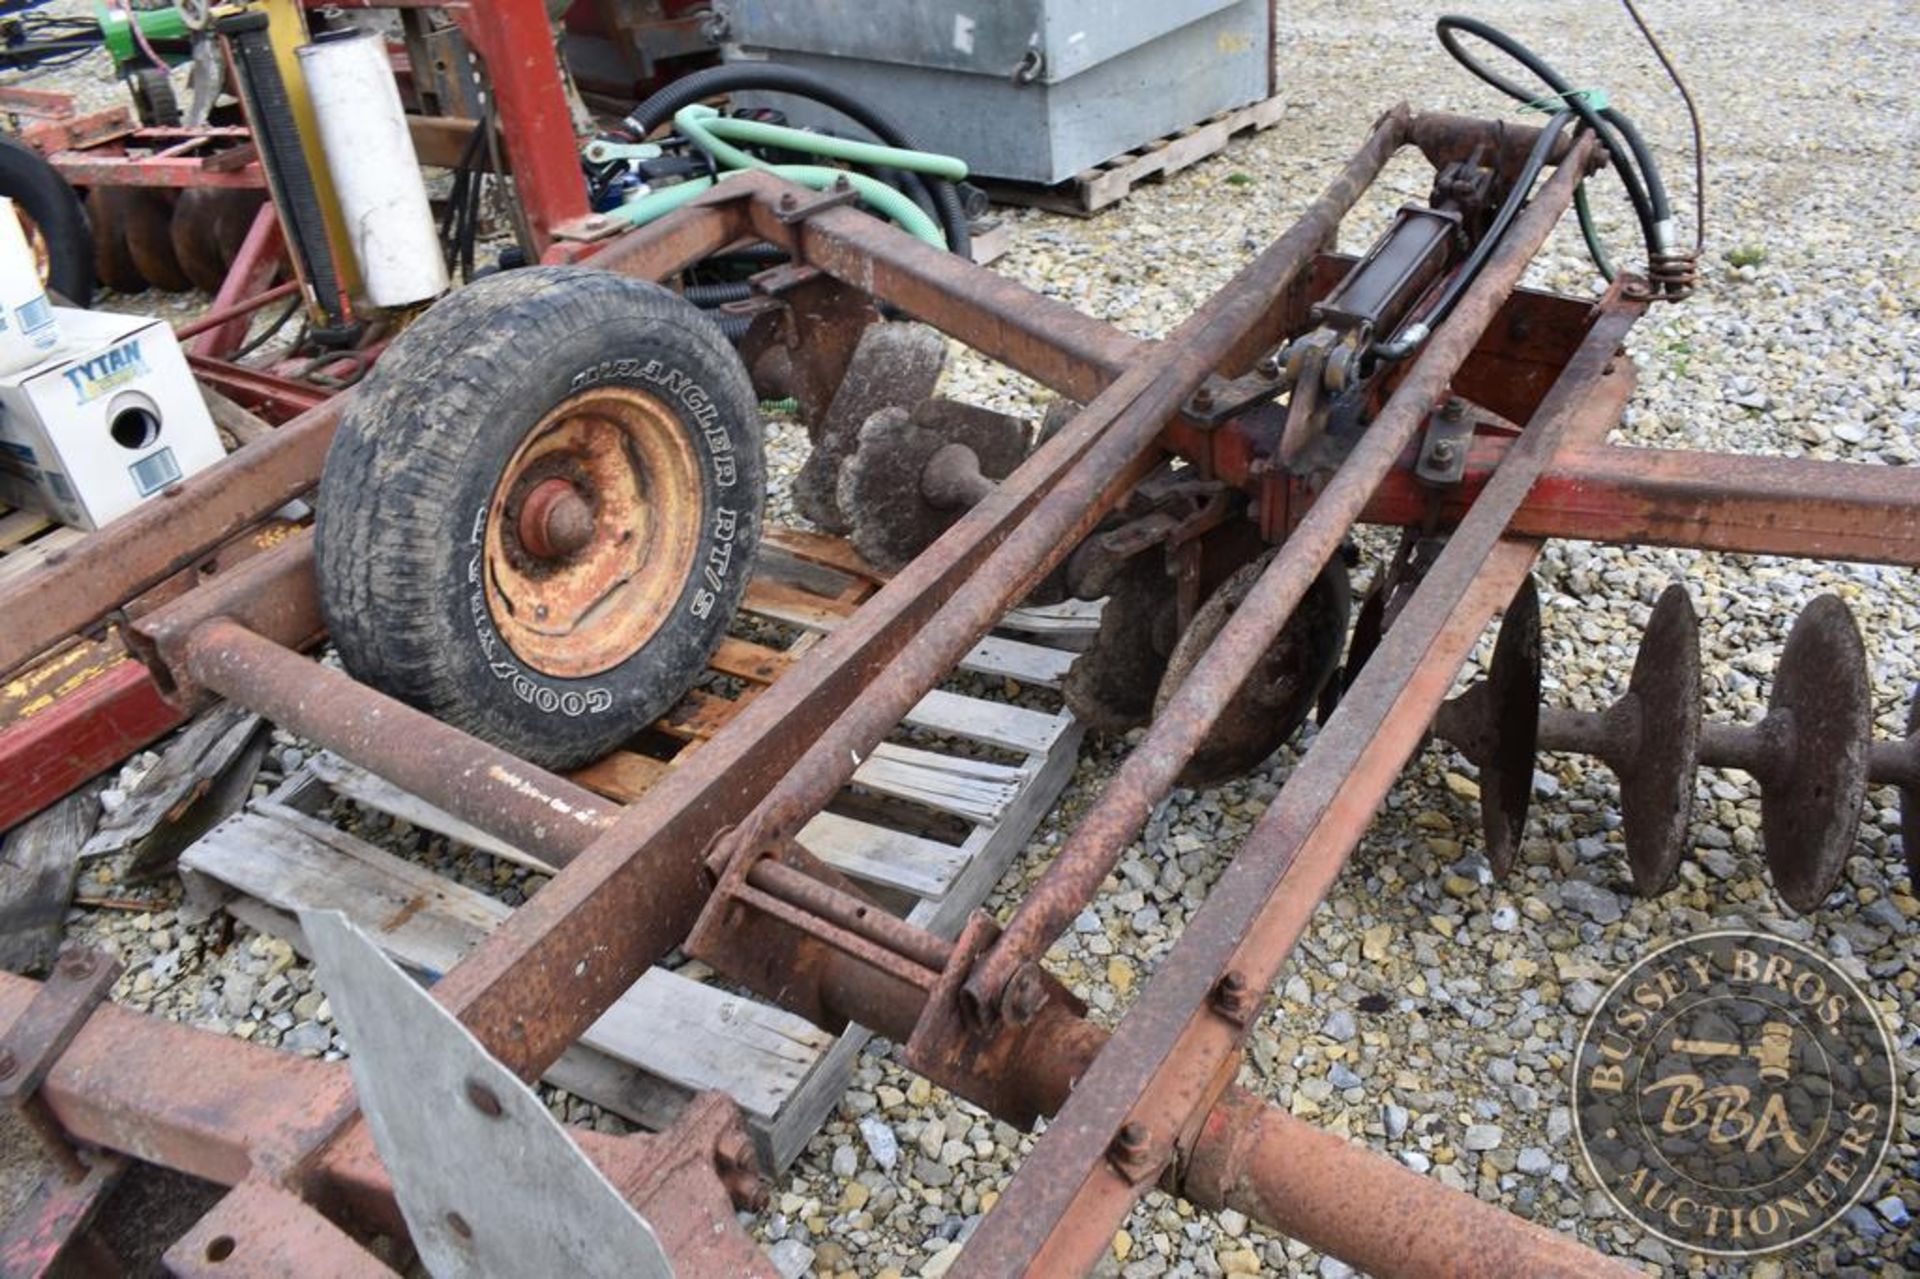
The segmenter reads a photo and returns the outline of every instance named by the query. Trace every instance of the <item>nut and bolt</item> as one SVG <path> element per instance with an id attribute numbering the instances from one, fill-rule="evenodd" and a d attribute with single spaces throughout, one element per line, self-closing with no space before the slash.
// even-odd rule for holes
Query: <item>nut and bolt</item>
<path id="1" fill-rule="evenodd" d="M 1048 1002 L 1049 996 L 1046 986 L 1033 964 L 1024 964 L 1009 979 L 1003 999 L 1003 1003 L 1008 1019 L 1019 1026 L 1031 1021 Z"/>
<path id="2" fill-rule="evenodd" d="M 1210 411 L 1214 404 L 1214 396 L 1212 390 L 1206 386 L 1196 389 L 1191 398 L 1191 404 L 1196 411 L 1204 413 Z"/>
<path id="3" fill-rule="evenodd" d="M 1215 1010 L 1230 1021 L 1243 1026 L 1250 1016 L 1252 1003 L 1250 986 L 1243 972 L 1236 969 L 1225 973 L 1215 986 L 1212 1000 Z"/>
<path id="4" fill-rule="evenodd" d="M 797 207 L 798 203 L 797 197 L 791 192 L 781 194 L 777 206 L 783 211 L 791 211 Z"/>
<path id="5" fill-rule="evenodd" d="M 1151 1127 L 1139 1120 L 1128 1120 L 1118 1129 L 1108 1155 L 1118 1171 L 1130 1179 L 1137 1181 L 1147 1171 L 1152 1135 Z"/>
<path id="6" fill-rule="evenodd" d="M 1437 464 L 1444 465 L 1453 461 L 1457 452 L 1455 442 L 1443 439 L 1434 442 L 1429 451 L 1430 460 Z"/>

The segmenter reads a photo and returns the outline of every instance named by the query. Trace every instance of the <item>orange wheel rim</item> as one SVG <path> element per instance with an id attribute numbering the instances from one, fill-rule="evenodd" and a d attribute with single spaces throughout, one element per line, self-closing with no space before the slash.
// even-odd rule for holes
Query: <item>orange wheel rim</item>
<path id="1" fill-rule="evenodd" d="M 37 275 L 43 286 L 49 283 L 51 266 L 50 250 L 45 236 L 35 220 L 16 205 L 15 212 L 35 262 Z"/>
<path id="2" fill-rule="evenodd" d="M 485 547 L 485 594 L 493 623 L 511 650 L 532 668 L 557 678 L 585 678 L 617 666 L 643 647 L 664 624 L 692 571 L 705 514 L 698 457 L 677 418 L 654 396 L 626 388 L 600 388 L 572 396 L 547 414 L 519 445 L 496 487 L 489 507 Z"/>

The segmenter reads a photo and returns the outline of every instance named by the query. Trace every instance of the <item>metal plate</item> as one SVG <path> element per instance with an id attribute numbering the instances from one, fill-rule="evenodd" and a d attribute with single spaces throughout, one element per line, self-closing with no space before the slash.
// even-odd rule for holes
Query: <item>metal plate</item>
<path id="1" fill-rule="evenodd" d="M 1619 778 L 1625 843 L 1633 881 L 1640 896 L 1653 897 L 1669 884 L 1685 848 L 1699 759 L 1701 732 L 1700 660 L 1697 616 L 1684 585 L 1671 584 L 1657 603 L 1639 647 L 1626 696 L 1607 715 L 1625 721 L 1619 738 L 1627 747 L 1611 761 Z"/>
<path id="2" fill-rule="evenodd" d="M 652 1228 L 576 1146 L 534 1093 L 495 1059 L 448 1011 L 380 954 L 374 943 L 339 911 L 305 911 L 299 919 L 315 955 L 324 987 L 349 1044 L 355 1089 L 420 1257 L 437 1277 L 499 1275 L 672 1276 L 672 1267 Z"/>
<path id="3" fill-rule="evenodd" d="M 1530 805 L 1538 740 L 1541 671 L 1540 650 L 1540 613 L 1536 588 L 1530 574 L 1514 595 L 1501 624 L 1490 665 L 1487 684 L 1494 727 L 1490 753 L 1481 763 L 1481 816 L 1487 854 L 1495 874 L 1504 878 L 1515 864 Z"/>
<path id="4" fill-rule="evenodd" d="M 1762 729 L 1769 736 L 1773 761 L 1762 778 L 1762 831 L 1766 856 L 1779 896 L 1796 911 L 1804 913 L 1816 908 L 1836 884 L 1853 847 L 1867 784 L 1867 758 L 1871 743 L 1870 687 L 1863 643 L 1848 608 L 1836 595 L 1824 595 L 1814 600 L 1794 625 L 1778 667 L 1775 687 Z"/>

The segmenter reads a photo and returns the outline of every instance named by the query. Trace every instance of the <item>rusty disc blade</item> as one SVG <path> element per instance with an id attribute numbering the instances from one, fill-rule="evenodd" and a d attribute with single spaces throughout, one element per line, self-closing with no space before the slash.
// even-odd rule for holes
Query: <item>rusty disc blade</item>
<path id="1" fill-rule="evenodd" d="M 1816 908 L 1838 881 L 1854 843 L 1867 784 L 1867 760 L 1871 742 L 1870 689 L 1864 646 L 1848 608 L 1836 595 L 1822 595 L 1795 622 L 1780 663 L 1764 728 L 1774 752 L 1762 782 L 1762 829 L 1766 858 L 1781 899 L 1802 914 Z"/>
<path id="2" fill-rule="evenodd" d="M 1912 785 L 1904 785 L 1900 787 L 1902 819 L 1902 838 L 1911 889 L 1920 892 L 1920 789 Z M 1920 749 L 1920 744 L 1914 740 L 1920 733 L 1920 684 L 1916 684 L 1906 726 L 1910 749 Z"/>
<path id="3" fill-rule="evenodd" d="M 1701 735 L 1700 661 L 1697 616 L 1685 588 L 1678 583 L 1668 586 L 1655 607 L 1635 660 L 1626 699 L 1612 713 L 1628 719 L 1624 751 L 1611 761 L 1619 778 L 1625 843 L 1633 881 L 1640 896 L 1653 897 L 1669 884 L 1685 848 L 1699 756 Z"/>
<path id="4" fill-rule="evenodd" d="M 1065 703 L 1079 719 L 1098 732 L 1118 733 L 1147 723 L 1153 713 L 1156 691 L 1166 668 L 1177 625 L 1177 604 L 1159 554 L 1151 553 L 1137 556 L 1116 576 L 1102 611 L 1100 627 L 1092 645 L 1076 659 L 1060 686 Z"/>
<path id="5" fill-rule="evenodd" d="M 125 231 L 125 213 L 134 196 L 131 188 L 96 187 L 87 194 L 86 209 L 93 244 L 95 276 L 98 281 L 119 294 L 138 294 L 149 286 L 132 258 Z"/>
<path id="6" fill-rule="evenodd" d="M 1344 561 L 1337 557 L 1321 572 L 1204 742 L 1179 775 L 1180 786 L 1199 787 L 1244 774 L 1274 754 L 1299 730 L 1337 669 L 1351 609 L 1351 590 Z M 1235 571 L 1205 600 L 1175 646 L 1155 697 L 1154 713 L 1158 715 L 1245 598 L 1273 556 L 1271 551 Z"/>
<path id="7" fill-rule="evenodd" d="M 194 287 L 209 294 L 217 293 L 224 279 L 226 267 L 214 235 L 217 190 L 209 188 L 190 188 L 182 193 L 174 208 L 170 231 L 175 258 Z"/>
<path id="8" fill-rule="evenodd" d="M 158 191 L 146 188 L 128 188 L 128 200 L 119 209 L 121 225 L 132 261 L 139 273 L 150 285 L 169 292 L 185 291 L 192 284 L 176 255 L 172 235 L 172 207 L 167 198 Z"/>
<path id="9" fill-rule="evenodd" d="M 1540 614 L 1536 587 L 1530 575 L 1515 595 L 1502 621 L 1488 672 L 1486 705 L 1492 721 L 1491 749 L 1480 763 L 1481 817 L 1487 855 L 1496 875 L 1504 878 L 1514 867 L 1531 800 L 1538 739 L 1541 671 L 1540 650 Z"/>
<path id="10" fill-rule="evenodd" d="M 851 528 L 850 541 L 867 562 L 884 571 L 897 572 L 927 548 L 966 513 L 966 506 L 936 504 L 927 497 L 926 475 L 934 456 L 951 443 L 970 449 L 984 478 L 1002 480 L 1025 459 L 1028 446 L 1028 426 L 1023 420 L 969 404 L 931 398 L 910 412 L 892 406 L 875 413 L 862 425 L 854 451 L 841 463 L 836 489 L 837 507 Z"/>

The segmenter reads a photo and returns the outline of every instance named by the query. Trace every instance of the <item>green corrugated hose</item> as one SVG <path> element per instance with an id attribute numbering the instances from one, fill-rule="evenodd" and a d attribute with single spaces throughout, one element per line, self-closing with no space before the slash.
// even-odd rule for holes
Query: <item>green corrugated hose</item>
<path id="1" fill-rule="evenodd" d="M 675 114 L 675 125 L 692 144 L 734 172 L 761 170 L 812 189 L 826 190 L 844 179 L 867 205 L 928 244 L 944 250 L 948 246 L 941 228 L 913 201 L 885 183 L 859 173 L 823 166 L 769 164 L 741 150 L 719 135 L 724 132 L 754 144 L 813 150 L 820 154 L 893 168 L 908 168 L 949 178 L 965 177 L 965 163 L 954 158 L 832 138 L 755 122 L 722 118 L 713 108 L 693 104 Z M 652 192 L 609 212 L 609 215 L 643 226 L 689 202 L 714 184 L 712 179 L 696 178 Z"/>

